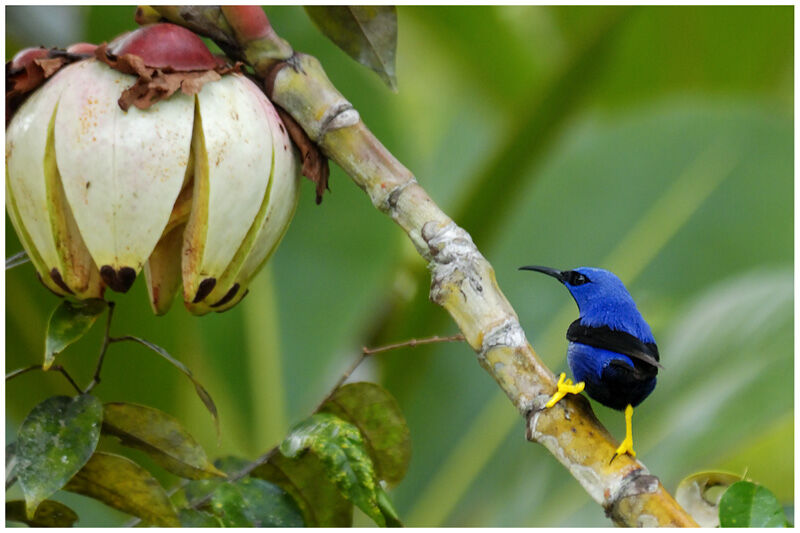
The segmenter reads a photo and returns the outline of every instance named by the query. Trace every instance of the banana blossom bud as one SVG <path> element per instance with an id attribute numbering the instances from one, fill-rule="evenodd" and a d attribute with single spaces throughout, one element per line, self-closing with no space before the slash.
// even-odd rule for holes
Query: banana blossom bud
<path id="1" fill-rule="evenodd" d="M 6 130 L 6 205 L 11 220 L 43 284 L 59 295 L 80 299 L 102 297 L 105 287 L 125 293 L 143 269 L 152 307 L 156 314 L 166 313 L 180 288 L 187 308 L 195 314 L 226 310 L 242 299 L 251 280 L 274 251 L 288 227 L 298 200 L 299 172 L 295 150 L 274 107 L 254 82 L 217 60 L 194 33 L 172 24 L 156 24 L 135 31 L 95 50 L 93 56 L 64 66 L 28 97 L 14 115 Z"/>

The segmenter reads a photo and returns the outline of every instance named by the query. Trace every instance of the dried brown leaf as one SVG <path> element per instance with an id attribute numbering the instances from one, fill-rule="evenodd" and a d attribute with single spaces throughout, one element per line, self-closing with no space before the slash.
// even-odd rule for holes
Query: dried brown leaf
<path id="1" fill-rule="evenodd" d="M 121 109 L 127 111 L 132 105 L 143 110 L 162 100 L 167 99 L 179 90 L 188 95 L 193 95 L 200 92 L 204 84 L 220 80 L 222 75 L 234 72 L 240 72 L 242 64 L 238 63 L 232 65 L 222 64 L 208 70 L 184 71 L 178 72 L 166 69 L 147 67 L 141 57 L 133 54 L 124 54 L 116 56 L 108 52 L 108 46 L 104 44 L 95 49 L 95 57 L 117 71 L 127 74 L 137 76 L 136 82 L 128 88 L 123 91 L 118 102 Z"/>
<path id="2" fill-rule="evenodd" d="M 330 190 L 328 186 L 329 172 L 328 158 L 323 154 L 319 148 L 308 136 L 299 124 L 285 111 L 276 105 L 275 107 L 280 117 L 286 127 L 290 137 L 295 145 L 300 149 L 302 160 L 302 174 L 316 184 L 316 203 L 321 204 L 322 197 L 326 190 Z"/>
<path id="3" fill-rule="evenodd" d="M 30 93 L 41 85 L 65 65 L 84 58 L 84 56 L 77 54 L 71 54 L 59 49 L 46 50 L 42 49 L 40 53 L 37 49 L 34 54 L 43 54 L 42 56 L 32 60 L 28 59 L 25 64 L 21 66 L 13 60 L 6 63 L 6 125 L 15 112 L 22 104 Z"/>

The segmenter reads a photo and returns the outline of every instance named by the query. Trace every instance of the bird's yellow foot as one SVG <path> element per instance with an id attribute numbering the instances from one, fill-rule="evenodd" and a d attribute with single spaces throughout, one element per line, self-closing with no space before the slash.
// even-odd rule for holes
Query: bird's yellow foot
<path id="1" fill-rule="evenodd" d="M 572 383 L 571 379 L 566 379 L 566 373 L 561 373 L 557 384 L 558 390 L 552 397 L 545 406 L 547 409 L 552 407 L 568 394 L 578 394 L 584 390 L 585 384 L 583 381 L 576 384 Z"/>
<path id="2" fill-rule="evenodd" d="M 625 408 L 626 431 L 626 436 L 616 451 L 609 464 L 619 456 L 626 453 L 632 457 L 636 457 L 636 453 L 633 449 L 632 440 L 632 421 L 633 407 L 629 405 Z"/>

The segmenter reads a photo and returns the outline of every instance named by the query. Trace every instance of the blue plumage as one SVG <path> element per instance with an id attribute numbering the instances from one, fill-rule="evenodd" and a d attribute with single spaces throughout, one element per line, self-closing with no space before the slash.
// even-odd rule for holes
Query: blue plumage
<path id="1" fill-rule="evenodd" d="M 567 337 L 570 341 L 567 354 L 568 363 L 576 381 L 585 383 L 585 390 L 593 399 L 613 409 L 624 410 L 628 405 L 635 406 L 642 402 L 653 390 L 656 384 L 656 375 L 660 366 L 658 351 L 650 327 L 642 317 L 629 293 L 618 277 L 609 271 L 597 268 L 582 267 L 569 271 L 561 271 L 546 267 L 532 266 L 521 269 L 538 271 L 559 279 L 568 289 L 579 307 L 580 318 L 573 323 L 567 333 Z"/>
<path id="2" fill-rule="evenodd" d="M 654 338 L 650 328 L 639 312 L 633 299 L 619 278 L 611 272 L 603 269 L 587 267 L 581 267 L 573 270 L 591 281 L 573 286 L 567 282 L 564 283 L 574 298 L 579 308 L 581 323 L 588 326 L 607 326 L 613 330 L 626 332 L 636 337 L 646 343 L 655 343 Z"/>

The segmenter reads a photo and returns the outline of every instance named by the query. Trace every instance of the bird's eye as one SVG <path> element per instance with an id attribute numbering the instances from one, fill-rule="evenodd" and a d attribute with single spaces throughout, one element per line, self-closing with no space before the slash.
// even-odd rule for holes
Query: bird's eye
<path id="1" fill-rule="evenodd" d="M 569 275 L 567 281 L 570 285 L 575 286 L 581 285 L 590 282 L 589 278 L 582 274 L 576 271 L 572 271 Z"/>

